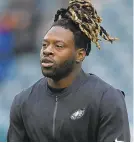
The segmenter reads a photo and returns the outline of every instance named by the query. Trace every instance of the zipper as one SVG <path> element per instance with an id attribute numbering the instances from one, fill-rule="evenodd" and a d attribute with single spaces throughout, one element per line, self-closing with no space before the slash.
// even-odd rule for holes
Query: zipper
<path id="1" fill-rule="evenodd" d="M 58 97 L 56 95 L 55 101 L 55 105 L 53 117 L 53 138 L 55 138 L 55 127 L 56 117 L 57 111 L 58 101 Z"/>

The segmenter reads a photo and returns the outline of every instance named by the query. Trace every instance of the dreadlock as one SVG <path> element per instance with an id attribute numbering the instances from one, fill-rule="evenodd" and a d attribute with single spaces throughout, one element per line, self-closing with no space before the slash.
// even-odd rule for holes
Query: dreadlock
<path id="1" fill-rule="evenodd" d="M 91 48 L 91 41 L 96 44 L 96 46 L 100 49 L 99 39 L 100 40 L 101 40 L 100 37 L 107 41 L 112 42 L 118 39 L 119 38 L 114 38 L 110 37 L 110 36 L 104 28 L 100 25 L 102 21 L 102 19 L 98 16 L 97 12 L 91 3 L 91 1 L 89 0 L 70 0 L 68 8 L 66 9 L 60 8 L 62 9 L 58 10 L 56 15 L 55 16 L 54 22 L 53 26 L 59 25 L 67 29 L 69 29 L 73 32 L 75 41 L 76 47 L 80 47 L 82 46 L 86 51 L 86 55 L 89 55 Z M 61 17 L 61 19 L 58 18 Z"/>

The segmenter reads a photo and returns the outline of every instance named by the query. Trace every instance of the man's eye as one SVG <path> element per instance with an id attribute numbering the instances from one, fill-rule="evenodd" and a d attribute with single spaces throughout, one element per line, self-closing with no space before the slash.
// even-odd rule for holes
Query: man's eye
<path id="1" fill-rule="evenodd" d="M 65 46 L 60 45 L 56 45 L 57 48 L 63 48 Z"/>
<path id="2" fill-rule="evenodd" d="M 43 43 L 43 47 L 47 47 L 47 44 L 45 43 Z"/>

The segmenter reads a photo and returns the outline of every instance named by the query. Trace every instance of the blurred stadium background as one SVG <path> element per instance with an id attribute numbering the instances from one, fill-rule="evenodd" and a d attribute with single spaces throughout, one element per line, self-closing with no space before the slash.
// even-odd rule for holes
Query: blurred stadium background
<path id="1" fill-rule="evenodd" d="M 42 77 L 39 60 L 39 54 L 42 42 L 42 38 L 46 31 L 50 26 L 53 21 L 54 15 L 57 9 L 61 7 L 66 7 L 68 4 L 68 0 L 0 0 L 0 142 L 6 141 L 6 137 L 7 131 L 9 124 L 9 117 L 10 107 L 12 102 L 15 95 L 31 85 L 36 81 Z M 133 69 L 132 63 L 133 59 L 133 41 L 132 37 L 133 33 L 132 27 L 133 27 L 133 0 L 92 0 L 98 12 L 104 20 L 103 25 L 112 35 L 120 38 L 120 41 L 114 44 L 101 43 L 102 50 L 98 50 L 93 44 L 91 54 L 84 60 L 83 67 L 86 72 L 90 72 L 95 74 L 103 79 L 115 87 L 123 90 L 126 94 L 126 102 L 129 116 L 129 120 L 132 138 L 133 141 L 134 138 L 132 134 L 133 120 L 133 90 L 132 83 L 133 75 L 132 77 Z"/>

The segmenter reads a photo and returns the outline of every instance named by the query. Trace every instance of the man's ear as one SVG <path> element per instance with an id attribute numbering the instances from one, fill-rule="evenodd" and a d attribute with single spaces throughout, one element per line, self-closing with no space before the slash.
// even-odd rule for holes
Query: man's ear
<path id="1" fill-rule="evenodd" d="M 85 59 L 86 53 L 85 49 L 81 48 L 82 49 L 78 49 L 77 52 L 76 58 L 76 62 L 79 63 L 83 61 Z"/>

